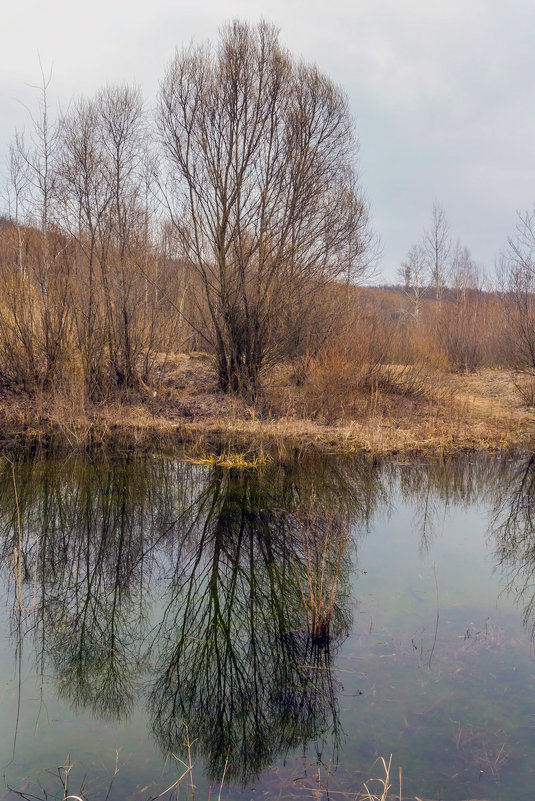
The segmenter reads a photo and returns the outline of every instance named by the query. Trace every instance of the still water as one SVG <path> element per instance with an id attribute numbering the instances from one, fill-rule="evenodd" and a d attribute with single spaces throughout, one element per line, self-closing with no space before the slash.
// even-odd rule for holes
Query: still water
<path id="1" fill-rule="evenodd" d="M 121 461 L 88 460 L 3 462 L 0 466 L 0 730 L 1 798 L 61 798 L 68 792 L 92 799 L 211 798 L 353 799 L 365 780 L 383 773 L 375 758 L 392 756 L 391 779 L 397 792 L 401 766 L 404 798 L 498 801 L 532 799 L 535 785 L 535 461 L 530 457 L 472 457 L 438 462 L 380 463 L 370 460 L 328 460 L 267 465 L 259 470 L 229 470 L 158 458 Z"/>

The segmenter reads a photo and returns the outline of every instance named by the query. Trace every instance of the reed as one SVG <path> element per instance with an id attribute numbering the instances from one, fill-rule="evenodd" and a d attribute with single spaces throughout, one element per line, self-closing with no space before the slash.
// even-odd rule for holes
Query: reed
<path id="1" fill-rule="evenodd" d="M 331 798 L 343 801 L 403 801 L 402 788 L 402 768 L 398 767 L 398 774 L 395 790 L 393 783 L 393 757 L 391 753 L 389 758 L 379 757 L 373 764 L 372 768 L 377 765 L 381 768 L 381 776 L 373 776 L 364 782 L 361 790 L 334 790 L 329 788 L 330 766 L 327 772 L 327 779 L 322 778 L 320 768 L 309 786 L 311 797 Z M 193 750 L 196 741 L 191 739 L 188 726 L 184 721 L 184 760 L 174 754 L 170 755 L 180 768 L 180 776 L 163 790 L 147 797 L 146 801 L 158 801 L 184 798 L 193 801 L 221 801 L 229 759 L 228 754 L 219 784 L 216 788 L 210 787 L 206 796 L 200 799 L 194 780 L 194 771 Z M 52 794 L 43 786 L 30 790 L 9 787 L 10 792 L 26 801 L 49 801 L 52 797 L 64 801 L 94 801 L 94 796 L 85 787 L 85 780 L 75 794 L 70 791 L 70 774 L 74 764 L 69 754 L 65 763 L 47 772 L 57 778 L 60 786 L 59 793 Z M 119 761 L 119 751 L 115 753 L 115 766 L 107 787 L 105 798 L 109 797 L 115 780 L 122 767 Z M 406 801 L 422 801 L 421 797 L 415 796 L 406 797 Z M 298 798 L 289 791 L 285 798 Z"/>
<path id="2" fill-rule="evenodd" d="M 392 757 L 391 753 L 387 762 L 384 757 L 378 758 L 374 764 L 378 764 L 382 765 L 384 776 L 367 780 L 364 784 L 364 794 L 360 796 L 361 801 L 388 801 L 389 797 L 389 793 L 392 787 L 391 781 Z M 399 772 L 399 792 L 397 799 L 402 800 L 402 772 L 400 767 Z"/>

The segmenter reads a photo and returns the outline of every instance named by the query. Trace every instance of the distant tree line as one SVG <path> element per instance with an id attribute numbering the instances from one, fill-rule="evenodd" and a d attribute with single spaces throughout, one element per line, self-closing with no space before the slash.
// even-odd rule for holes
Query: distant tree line
<path id="1" fill-rule="evenodd" d="M 516 371 L 535 370 L 535 234 L 534 219 L 531 213 L 519 214 L 516 235 L 511 237 L 498 262 L 496 274 L 491 281 L 484 268 L 473 259 L 468 247 L 457 240 L 454 244 L 444 209 L 436 202 L 433 207 L 431 223 L 419 242 L 412 246 L 398 272 L 407 301 L 406 313 L 416 324 L 425 300 L 431 298 L 436 302 L 432 312 L 437 330 L 437 340 L 451 367 L 458 369 L 474 369 L 479 366 L 490 365 L 508 367 Z"/>

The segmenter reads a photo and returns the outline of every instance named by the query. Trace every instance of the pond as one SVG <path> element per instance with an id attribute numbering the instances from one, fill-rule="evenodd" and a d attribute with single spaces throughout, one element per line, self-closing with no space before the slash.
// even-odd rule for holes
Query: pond
<path id="1" fill-rule="evenodd" d="M 462 458 L 401 463 L 336 458 L 269 464 L 255 470 L 232 470 L 161 458 L 4 461 L 0 467 L 0 762 L 2 769 L 0 799 L 53 799 L 72 792 L 90 799 L 218 798 L 353 799 L 370 777 L 385 778 L 380 756 L 391 761 L 392 793 L 399 793 L 400 772 L 403 798 L 498 801 L 531 799 L 535 776 L 535 660 L 535 460 L 529 456 L 472 456 Z"/>

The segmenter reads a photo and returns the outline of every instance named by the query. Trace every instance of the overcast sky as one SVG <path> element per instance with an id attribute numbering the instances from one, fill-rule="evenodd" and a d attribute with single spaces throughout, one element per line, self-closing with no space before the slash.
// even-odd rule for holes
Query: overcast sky
<path id="1" fill-rule="evenodd" d="M 438 200 L 447 214 L 453 236 L 469 247 L 474 258 L 490 270 L 514 229 L 517 210 L 531 209 L 535 200 L 535 3 L 531 0 L 283 0 L 94 0 L 90 3 L 77 0 L 20 0 L 3 4 L 0 33 L 0 157 L 4 176 L 8 145 L 15 128 L 28 127 L 28 107 L 35 109 L 38 95 L 29 86 L 40 81 L 39 55 L 45 69 L 54 68 L 49 99 L 65 108 L 79 93 L 90 95 L 107 82 L 139 84 L 148 106 L 153 105 L 158 83 L 176 48 L 193 40 L 216 39 L 219 25 L 232 18 L 273 21 L 281 30 L 281 41 L 296 55 L 314 63 L 347 91 L 360 139 L 360 177 L 371 206 L 373 224 L 382 241 L 381 273 L 384 281 L 394 281 L 399 264 L 429 222 L 433 203 Z"/>

